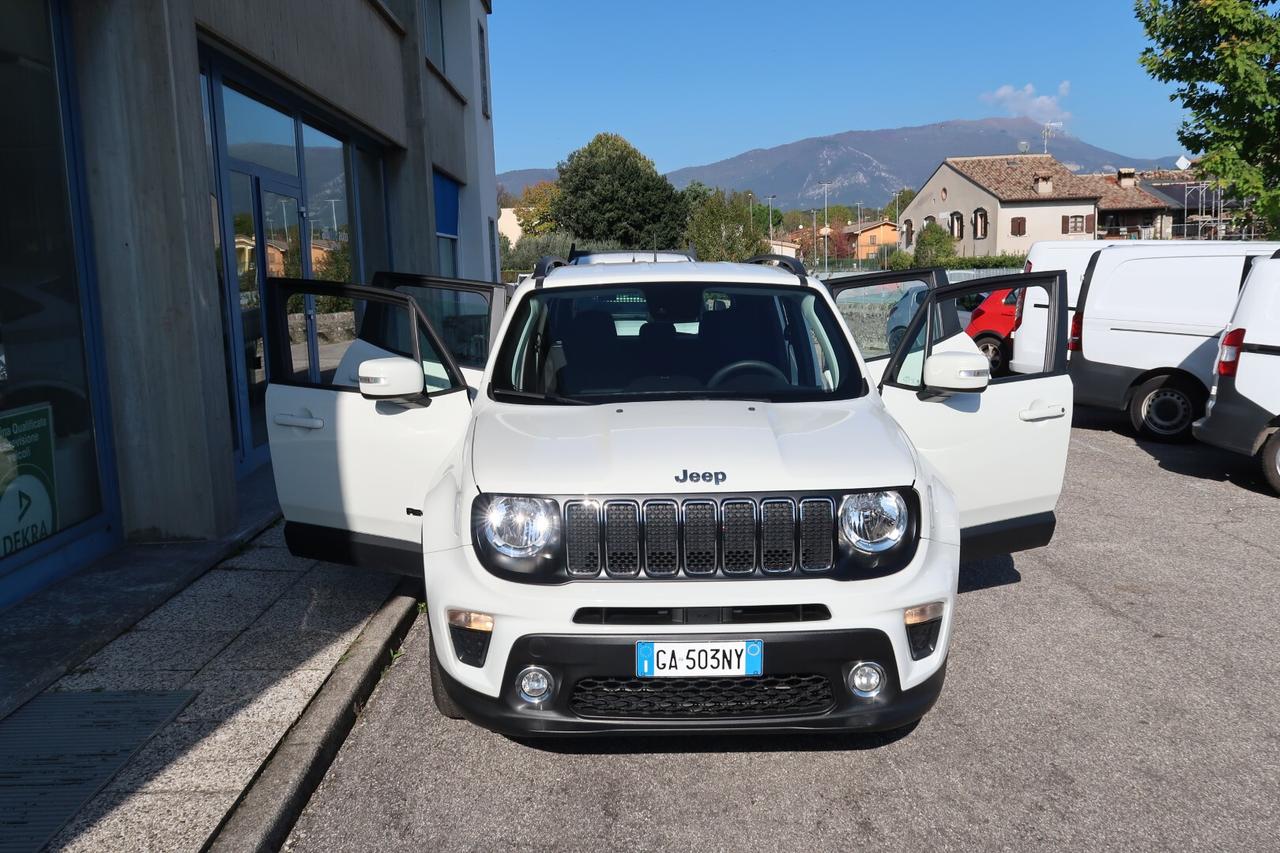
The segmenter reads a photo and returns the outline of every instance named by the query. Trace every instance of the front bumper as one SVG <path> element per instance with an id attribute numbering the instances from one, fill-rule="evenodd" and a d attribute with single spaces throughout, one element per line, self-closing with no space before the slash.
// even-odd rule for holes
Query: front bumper
<path id="1" fill-rule="evenodd" d="M 493 698 L 466 687 L 444 672 L 444 688 L 470 721 L 510 736 L 735 732 L 757 730 L 805 732 L 828 731 L 872 732 L 897 728 L 916 721 L 930 709 L 940 693 L 945 677 L 945 660 L 922 683 L 903 691 L 897 676 L 892 642 L 878 630 L 857 629 L 840 631 L 742 632 L 698 636 L 698 640 L 762 639 L 764 643 L 763 679 L 779 676 L 820 676 L 828 683 L 830 702 L 822 700 L 800 712 L 753 712 L 745 705 L 735 706 L 716 716 L 678 716 L 678 712 L 638 715 L 624 709 L 605 711 L 586 706 L 578 687 L 587 679 L 630 679 L 635 669 L 635 642 L 642 640 L 690 640 L 690 636 L 652 633 L 606 636 L 525 636 L 516 643 L 508 659 L 501 694 Z M 845 685 L 852 663 L 871 660 L 880 663 L 887 673 L 887 684 L 875 698 L 856 698 Z M 520 670 L 534 663 L 551 671 L 556 688 L 552 697 L 537 706 L 520 698 L 515 681 Z M 714 689 L 715 679 L 651 679 L 631 682 L 633 692 L 656 682 L 682 682 L 682 690 Z"/>
<path id="2" fill-rule="evenodd" d="M 715 722 L 656 721 L 586 720 L 562 707 L 548 718 L 511 706 L 515 674 L 536 660 L 561 678 L 579 672 L 574 661 L 585 660 L 597 667 L 592 676 L 626 676 L 634 673 L 634 644 L 637 639 L 691 641 L 721 638 L 766 640 L 766 675 L 788 661 L 794 647 L 805 660 L 824 661 L 829 668 L 862 659 L 879 661 L 891 678 L 894 710 L 839 705 L 822 718 L 733 721 L 727 727 L 800 729 L 849 728 L 868 730 L 905 724 L 926 711 L 940 688 L 951 633 L 958 575 L 959 544 L 922 538 L 910 565 L 898 572 L 872 580 L 840 581 L 813 576 L 764 579 L 577 581 L 554 586 L 513 583 L 484 571 L 470 546 L 426 554 L 425 577 L 430 626 L 450 696 L 481 724 L 503 731 L 559 733 L 626 730 L 655 731 L 715 729 Z M 580 608 L 722 608 L 808 604 L 825 605 L 831 618 L 807 622 L 708 624 L 584 624 L 573 620 Z M 493 615 L 494 624 L 483 666 L 462 664 L 452 645 L 445 612 L 454 607 Z M 912 659 L 903 614 L 906 608 L 939 600 L 946 607 L 934 652 L 919 660 Z M 839 694 L 844 681 L 833 682 L 832 692 Z M 834 652 L 823 645 L 834 641 Z M 566 666 L 566 676 L 555 669 Z"/>

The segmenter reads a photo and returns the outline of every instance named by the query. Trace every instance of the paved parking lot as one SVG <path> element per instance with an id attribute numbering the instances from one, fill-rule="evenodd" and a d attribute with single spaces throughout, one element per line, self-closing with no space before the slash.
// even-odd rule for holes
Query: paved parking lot
<path id="1" fill-rule="evenodd" d="M 946 688 L 937 706 L 914 730 L 900 737 L 730 737 L 556 742 L 529 746 L 435 714 L 426 673 L 426 626 L 419 623 L 294 830 L 288 850 L 432 849 L 680 850 L 905 849 L 1273 849 L 1280 834 L 1280 638 L 1275 615 L 1280 602 L 1280 500 L 1266 493 L 1253 461 L 1197 445 L 1173 447 L 1141 444 L 1119 431 L 1120 418 L 1086 411 L 1077 413 L 1056 541 L 1047 549 L 963 566 L 958 619 Z"/>

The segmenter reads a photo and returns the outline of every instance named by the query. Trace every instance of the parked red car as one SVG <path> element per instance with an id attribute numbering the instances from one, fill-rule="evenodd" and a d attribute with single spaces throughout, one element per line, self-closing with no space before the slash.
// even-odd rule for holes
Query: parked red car
<path id="1" fill-rule="evenodd" d="M 992 292 L 972 311 L 966 331 L 991 363 L 991 375 L 996 376 L 1006 374 L 1011 347 L 1010 334 L 1014 327 L 1018 291 L 1014 289 L 1003 289 Z"/>

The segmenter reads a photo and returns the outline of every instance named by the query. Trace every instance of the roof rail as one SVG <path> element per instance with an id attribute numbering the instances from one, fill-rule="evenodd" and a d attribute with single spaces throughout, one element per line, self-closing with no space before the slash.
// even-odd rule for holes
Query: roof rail
<path id="1" fill-rule="evenodd" d="M 794 257 L 778 254 L 760 254 L 747 259 L 744 263 L 767 265 L 772 264 L 785 269 L 800 278 L 803 283 L 807 283 L 807 272 L 802 262 Z"/>
<path id="2" fill-rule="evenodd" d="M 568 262 L 557 256 L 548 255 L 540 258 L 537 262 L 533 272 L 533 276 L 535 283 L 535 288 L 542 288 L 544 278 L 554 269 L 563 266 L 567 266 Z"/>
<path id="3" fill-rule="evenodd" d="M 638 257 L 649 254 L 657 254 L 680 255 L 685 257 L 690 261 L 697 261 L 696 248 L 691 244 L 687 250 L 671 249 L 645 249 L 641 248 L 631 249 L 577 250 L 576 245 L 571 245 L 568 261 L 569 264 L 574 264 L 578 258 L 596 255 L 623 254 L 634 255 Z"/>

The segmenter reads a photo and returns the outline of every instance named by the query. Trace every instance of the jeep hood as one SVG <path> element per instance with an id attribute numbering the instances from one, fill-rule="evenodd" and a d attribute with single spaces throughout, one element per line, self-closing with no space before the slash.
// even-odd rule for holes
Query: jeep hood
<path id="1" fill-rule="evenodd" d="M 581 406 L 542 406 L 490 403 L 479 406 L 470 450 L 475 483 L 482 492 L 528 494 L 613 494 L 813 491 L 911 485 L 915 479 L 914 457 L 904 435 L 876 399 L 868 397 L 850 401 L 776 404 L 740 401 L 672 401 Z M 714 475 L 711 483 L 702 482 L 703 471 Z M 722 482 L 715 484 L 715 472 L 723 472 Z M 700 474 L 696 482 L 686 471 Z"/>

